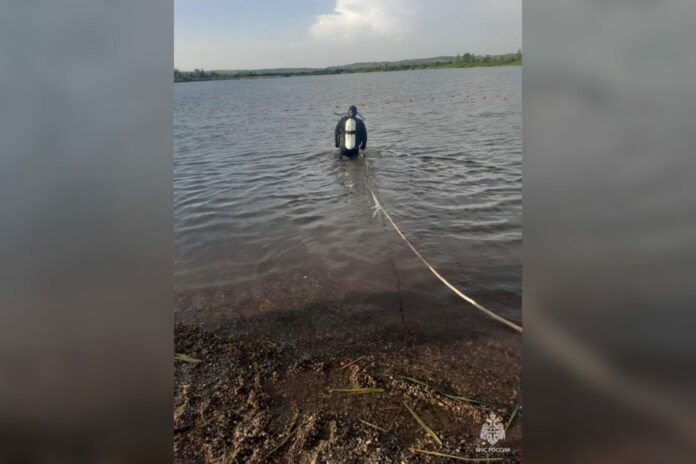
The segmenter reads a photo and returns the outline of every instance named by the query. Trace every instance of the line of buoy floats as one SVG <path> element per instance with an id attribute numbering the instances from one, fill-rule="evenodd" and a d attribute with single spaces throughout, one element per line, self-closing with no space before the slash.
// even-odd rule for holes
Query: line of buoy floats
<path id="1" fill-rule="evenodd" d="M 414 103 L 413 98 L 409 97 L 404 100 L 384 100 L 382 105 L 387 106 L 396 103 Z M 259 107 L 257 108 L 239 108 L 240 112 L 245 113 L 249 111 L 258 113 L 262 113 L 266 111 L 266 107 Z M 472 101 L 474 98 L 467 94 L 463 95 L 463 100 L 466 102 Z M 509 100 L 508 96 L 498 96 L 499 100 L 503 102 L 508 102 Z M 480 101 L 490 101 L 487 95 L 480 95 Z M 357 104 L 360 107 L 368 107 L 371 105 L 361 102 Z M 281 112 L 288 112 L 290 111 L 289 107 L 281 107 Z M 307 109 L 309 111 L 315 111 L 316 109 L 314 105 L 310 105 Z M 219 108 L 212 111 L 216 112 L 224 112 L 227 110 L 223 108 Z M 429 95 L 428 100 L 431 102 L 435 101 L 435 97 Z M 335 109 L 341 109 L 342 105 L 335 105 Z M 449 97 L 452 98 L 456 98 L 458 94 L 454 94 Z M 203 112 L 206 110 L 193 110 L 193 112 Z"/>

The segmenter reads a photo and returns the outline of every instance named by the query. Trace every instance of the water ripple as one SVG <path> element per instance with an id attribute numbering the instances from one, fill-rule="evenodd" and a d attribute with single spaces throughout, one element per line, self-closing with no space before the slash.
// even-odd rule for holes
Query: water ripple
<path id="1" fill-rule="evenodd" d="M 521 68 L 436 70 L 176 84 L 174 185 L 176 278 L 178 292 L 225 285 L 241 295 L 262 287 L 265 300 L 286 301 L 282 290 L 275 294 L 269 288 L 306 287 L 308 294 L 340 299 L 359 294 L 395 292 L 395 267 L 406 295 L 405 304 L 416 314 L 438 305 L 459 305 L 421 266 L 378 215 L 374 218 L 369 190 L 373 189 L 407 235 L 436 266 L 456 284 L 510 318 L 520 320 L 521 168 Z M 342 160 L 333 149 L 334 112 L 343 110 L 354 103 L 365 116 L 370 138 L 364 159 Z"/>

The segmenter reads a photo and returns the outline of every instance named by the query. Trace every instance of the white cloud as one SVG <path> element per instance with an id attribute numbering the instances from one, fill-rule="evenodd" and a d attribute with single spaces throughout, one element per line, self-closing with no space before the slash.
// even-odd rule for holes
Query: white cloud
<path id="1" fill-rule="evenodd" d="M 377 38 L 399 40 L 404 38 L 412 31 L 415 17 L 415 11 L 412 0 L 336 0 L 335 13 L 317 16 L 309 30 L 313 37 L 321 40 L 344 41 L 353 41 L 359 38 Z"/>

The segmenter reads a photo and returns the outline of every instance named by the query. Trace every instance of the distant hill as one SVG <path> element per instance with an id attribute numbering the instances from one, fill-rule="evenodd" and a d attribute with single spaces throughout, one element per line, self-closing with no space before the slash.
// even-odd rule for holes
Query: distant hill
<path id="1" fill-rule="evenodd" d="M 270 74 L 303 73 L 337 69 L 347 70 L 373 68 L 394 65 L 415 65 L 441 63 L 448 63 L 455 59 L 455 56 L 440 56 L 438 57 L 410 59 L 395 61 L 364 62 L 353 63 L 345 65 L 335 66 L 331 66 L 324 68 L 275 68 L 265 69 L 243 70 L 212 70 L 215 72 L 229 74 L 249 73 Z"/>
<path id="2" fill-rule="evenodd" d="M 477 55 L 466 53 L 462 55 L 400 60 L 398 61 L 361 62 L 344 65 L 321 68 L 276 68 L 249 70 L 218 70 L 206 71 L 199 69 L 192 71 L 184 71 L 174 70 L 174 82 L 260 78 L 269 77 L 338 74 L 363 72 L 407 70 L 411 69 L 476 67 L 489 66 L 520 65 L 522 61 L 521 50 L 516 53 L 497 55 Z"/>
<path id="3" fill-rule="evenodd" d="M 355 63 L 342 66 L 338 68 L 350 69 L 363 68 L 371 68 L 383 66 L 398 65 L 417 65 L 441 63 L 448 63 L 455 59 L 455 56 L 441 56 L 437 57 L 413 59 L 408 59 L 396 61 L 372 62 L 367 62 Z"/>
<path id="4" fill-rule="evenodd" d="M 283 74 L 288 73 L 309 72 L 318 70 L 324 68 L 274 68 L 270 69 L 266 69 L 244 70 L 213 70 L 213 72 L 230 74 L 247 73 L 249 72 L 267 74 Z"/>

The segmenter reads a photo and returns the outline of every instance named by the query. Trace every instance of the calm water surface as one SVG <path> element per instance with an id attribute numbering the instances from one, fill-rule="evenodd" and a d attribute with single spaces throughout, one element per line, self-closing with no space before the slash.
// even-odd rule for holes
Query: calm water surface
<path id="1" fill-rule="evenodd" d="M 401 312 L 401 316 L 439 321 L 452 329 L 481 319 L 428 272 L 383 219 L 374 215 L 369 189 L 373 189 L 402 230 L 441 273 L 466 293 L 508 318 L 521 320 L 521 67 L 431 70 L 343 75 L 175 84 L 175 232 L 177 293 L 187 295 L 208 294 L 207 304 L 178 306 L 178 315 L 205 321 L 264 311 L 278 311 L 319 301 L 353 302 Z M 360 160 L 342 159 L 333 146 L 334 112 L 343 112 L 354 103 L 365 118 L 369 145 Z M 458 320 L 438 318 L 455 309 L 462 315 Z"/>

